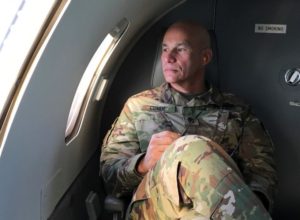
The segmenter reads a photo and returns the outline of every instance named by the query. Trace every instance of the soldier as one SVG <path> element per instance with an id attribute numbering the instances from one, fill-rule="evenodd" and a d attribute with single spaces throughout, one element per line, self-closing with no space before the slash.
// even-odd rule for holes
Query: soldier
<path id="1" fill-rule="evenodd" d="M 185 21 L 176 23 L 170 26 L 163 37 L 161 58 L 163 71 L 166 83 L 156 88 L 142 92 L 129 98 L 120 115 L 105 138 L 100 159 L 102 175 L 107 188 L 110 192 L 118 197 L 134 194 L 128 210 L 128 217 L 135 219 L 270 219 L 268 211 L 272 210 L 274 193 L 276 189 L 277 179 L 273 156 L 273 145 L 261 123 L 251 112 L 249 106 L 232 94 L 221 92 L 215 88 L 204 83 L 205 67 L 212 59 L 212 53 L 208 31 L 198 23 Z"/>

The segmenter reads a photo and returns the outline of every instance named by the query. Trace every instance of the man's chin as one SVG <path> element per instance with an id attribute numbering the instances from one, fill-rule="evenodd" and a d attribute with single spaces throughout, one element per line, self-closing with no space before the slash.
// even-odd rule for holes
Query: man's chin
<path id="1" fill-rule="evenodd" d="M 178 79 L 177 78 L 174 74 L 165 74 L 164 77 L 166 82 L 169 83 L 173 83 L 177 82 Z"/>
<path id="2" fill-rule="evenodd" d="M 177 80 L 175 79 L 165 78 L 165 81 L 168 83 L 172 84 L 177 82 Z"/>

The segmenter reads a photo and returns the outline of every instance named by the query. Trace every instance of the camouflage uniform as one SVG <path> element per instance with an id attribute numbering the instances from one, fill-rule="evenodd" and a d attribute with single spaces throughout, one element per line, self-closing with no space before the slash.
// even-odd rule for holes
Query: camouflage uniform
<path id="1" fill-rule="evenodd" d="M 244 182 L 238 168 L 230 156 L 218 145 L 214 142 L 202 136 L 191 135 L 187 135 L 176 140 L 164 153 L 153 169 L 146 174 L 134 195 L 129 212 L 131 219 L 187 219 L 251 219 L 256 220 L 271 218 L 261 203 L 254 195 L 249 188 Z"/>
<path id="2" fill-rule="evenodd" d="M 109 191 L 113 194 L 119 197 L 132 194 L 144 177 L 136 172 L 136 165 L 146 152 L 152 134 L 167 130 L 178 132 L 183 135 L 190 134 L 196 134 L 211 139 L 210 143 L 215 142 L 220 145 L 235 162 L 242 174 L 244 181 L 252 191 L 260 192 L 266 196 L 271 207 L 273 203 L 273 195 L 277 181 L 273 158 L 273 146 L 260 121 L 249 112 L 249 107 L 234 96 L 230 94 L 222 93 L 214 88 L 210 88 L 207 92 L 190 100 L 173 90 L 168 84 L 164 84 L 154 89 L 145 91 L 130 98 L 126 103 L 119 117 L 116 121 L 104 140 L 101 157 L 101 169 L 103 178 Z M 143 182 L 150 178 L 148 173 Z M 247 192 L 248 188 L 243 186 Z"/>

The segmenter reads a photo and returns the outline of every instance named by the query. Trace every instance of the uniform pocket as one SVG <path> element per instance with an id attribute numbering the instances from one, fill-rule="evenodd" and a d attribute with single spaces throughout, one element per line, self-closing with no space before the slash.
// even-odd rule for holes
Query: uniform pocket
<path id="1" fill-rule="evenodd" d="M 171 121 L 167 119 L 164 115 L 164 113 L 158 112 L 156 113 L 144 113 L 143 115 L 139 115 L 139 116 L 135 122 L 135 125 L 140 145 L 140 149 L 142 153 L 146 151 L 152 135 L 166 130 L 173 131 L 174 127 Z"/>

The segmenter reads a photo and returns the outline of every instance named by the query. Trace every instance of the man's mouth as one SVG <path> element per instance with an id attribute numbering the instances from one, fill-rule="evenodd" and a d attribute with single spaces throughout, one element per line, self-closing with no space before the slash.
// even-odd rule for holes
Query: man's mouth
<path id="1" fill-rule="evenodd" d="M 168 73 L 166 72 L 173 72 L 171 73 L 178 72 L 178 69 L 176 68 L 164 68 L 164 72 Z"/>

